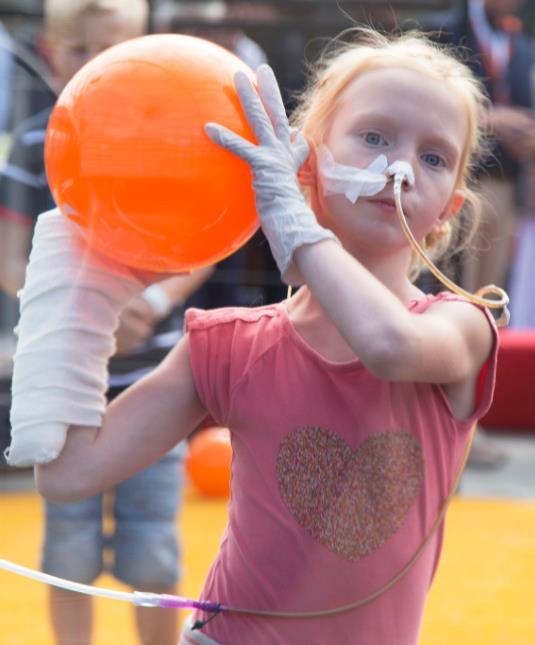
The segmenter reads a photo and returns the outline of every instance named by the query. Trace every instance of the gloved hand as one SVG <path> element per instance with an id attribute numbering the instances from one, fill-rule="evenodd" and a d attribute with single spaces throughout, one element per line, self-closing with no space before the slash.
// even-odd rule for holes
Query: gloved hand
<path id="1" fill-rule="evenodd" d="M 25 285 L 20 298 L 21 315 L 18 327 L 18 342 L 14 360 L 11 415 L 12 443 L 5 455 L 8 463 L 17 467 L 50 462 L 58 456 L 65 442 L 68 425 L 100 426 L 106 405 L 107 363 L 115 348 L 114 334 L 121 309 L 144 286 L 129 269 L 88 248 L 81 228 L 55 210 L 39 216 L 36 226 Z"/>
<path id="2" fill-rule="evenodd" d="M 294 250 L 305 244 L 312 244 L 325 239 L 337 239 L 331 231 L 320 226 L 301 192 L 296 175 L 300 167 L 307 157 L 309 150 L 305 137 L 299 133 L 294 137 L 291 133 L 279 89 L 274 74 L 269 66 L 263 65 L 257 70 L 258 94 L 245 74 L 238 72 L 235 77 L 235 85 L 248 120 L 260 145 L 255 145 L 219 124 L 207 123 L 205 129 L 209 137 L 217 144 L 227 149 L 246 161 L 252 169 L 256 203 L 263 230 L 270 244 L 271 250 L 284 281 L 292 285 L 300 284 L 302 279 L 292 261 Z"/>

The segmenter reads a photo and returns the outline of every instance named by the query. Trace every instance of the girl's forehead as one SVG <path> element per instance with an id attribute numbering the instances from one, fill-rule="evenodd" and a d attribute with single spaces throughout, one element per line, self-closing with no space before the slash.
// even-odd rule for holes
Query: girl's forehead
<path id="1" fill-rule="evenodd" d="M 399 99 L 401 89 L 401 96 L 408 98 L 415 96 L 426 96 L 430 100 L 435 100 L 439 103 L 450 103 L 446 100 L 451 94 L 451 89 L 446 89 L 446 82 L 420 70 L 406 67 L 378 67 L 363 71 L 351 79 L 339 98 L 343 100 L 348 94 L 354 98 L 360 94 L 361 101 L 383 100 L 390 101 Z"/>
<path id="2" fill-rule="evenodd" d="M 363 72 L 350 81 L 339 97 L 335 114 L 339 117 L 355 119 L 364 114 L 385 114 L 393 118 L 409 116 L 419 119 L 438 121 L 446 127 L 457 129 L 465 136 L 467 135 L 468 119 L 467 109 L 458 92 L 454 91 L 452 84 L 415 69 L 389 66 L 384 68 L 380 67 Z"/>

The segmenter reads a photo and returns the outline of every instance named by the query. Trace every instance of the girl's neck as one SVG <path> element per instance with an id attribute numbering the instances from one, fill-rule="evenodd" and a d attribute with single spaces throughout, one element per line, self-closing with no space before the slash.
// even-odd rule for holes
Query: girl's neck
<path id="1" fill-rule="evenodd" d="M 407 276 L 410 252 L 403 248 L 398 254 L 392 254 L 378 258 L 376 254 L 372 257 L 363 253 L 359 254 L 358 261 L 391 291 L 393 295 L 406 305 L 412 300 L 422 297 L 422 291 L 411 283 Z M 288 311 L 293 322 L 299 327 L 319 326 L 324 328 L 325 333 L 331 326 L 334 334 L 338 334 L 337 330 L 331 322 L 328 314 L 305 284 L 288 302 Z M 358 285 L 355 285 L 355 298 L 358 302 Z"/>
<path id="2" fill-rule="evenodd" d="M 408 278 L 408 274 L 411 257 L 411 252 L 408 246 L 400 249 L 397 253 L 389 253 L 384 255 L 380 255 L 374 252 L 368 253 L 365 251 L 360 251 L 354 255 L 358 262 L 364 267 L 378 280 L 390 290 L 397 298 L 406 303 L 413 298 L 416 287 L 412 284 Z"/>
<path id="3" fill-rule="evenodd" d="M 383 252 L 375 248 L 370 249 L 364 248 L 352 249 L 352 256 L 402 302 L 406 305 L 411 300 L 421 295 L 421 291 L 410 282 L 408 276 L 412 254 L 412 250 L 407 244 L 397 250 L 389 249 Z"/>

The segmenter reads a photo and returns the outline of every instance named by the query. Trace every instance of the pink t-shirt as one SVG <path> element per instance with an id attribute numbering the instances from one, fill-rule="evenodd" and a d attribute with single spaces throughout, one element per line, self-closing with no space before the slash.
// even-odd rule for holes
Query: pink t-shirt
<path id="1" fill-rule="evenodd" d="M 254 309 L 232 308 L 209 311 L 189 310 L 187 316 L 192 369 L 199 398 L 218 424 L 231 428 L 233 455 L 229 520 L 218 555 L 209 572 L 201 597 L 227 606 L 293 612 L 324 610 L 351 603 L 382 587 L 409 561 L 430 529 L 452 486 L 474 422 L 490 405 L 494 383 L 497 343 L 483 371 L 476 409 L 466 421 L 456 421 L 442 387 L 431 384 L 381 381 L 356 360 L 340 364 L 325 359 L 306 343 L 294 329 L 283 303 Z M 281 619 L 221 614 L 205 626 L 202 632 L 224 645 L 339 645 L 414 645 L 418 638 L 424 604 L 439 558 L 443 529 L 439 528 L 412 569 L 390 589 L 364 606 L 334 616 L 319 618 Z M 445 292 L 410 303 L 412 312 L 421 312 L 438 299 L 459 299 Z M 488 311 L 489 324 L 496 330 Z"/>

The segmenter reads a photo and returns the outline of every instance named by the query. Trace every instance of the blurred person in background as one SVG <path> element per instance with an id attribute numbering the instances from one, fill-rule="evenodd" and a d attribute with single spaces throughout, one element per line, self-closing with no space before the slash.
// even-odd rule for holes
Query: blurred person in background
<path id="1" fill-rule="evenodd" d="M 13 61 L 11 51 L 11 40 L 7 31 L 2 23 L 0 23 L 0 86 L 2 89 L 0 96 L 0 166 L 3 165 L 5 159 L 7 138 L 7 131 L 9 127 L 9 118 L 11 111 L 11 90 Z M 3 334 L 11 326 L 12 312 L 13 310 L 11 301 L 0 290 L 0 334 Z"/>
<path id="2" fill-rule="evenodd" d="M 508 286 L 513 256 L 513 243 L 526 202 L 533 201 L 530 188 L 525 179 L 530 159 L 535 158 L 535 115 L 533 108 L 532 74 L 534 61 L 532 40 L 524 34 L 522 24 L 515 14 L 525 4 L 525 0 L 467 0 L 467 11 L 453 11 L 442 21 L 428 21 L 427 27 L 437 31 L 440 42 L 461 47 L 460 54 L 484 84 L 492 104 L 488 126 L 492 146 L 487 157 L 477 172 L 477 186 L 482 198 L 483 212 L 482 223 L 470 254 L 465 253 L 458 259 L 460 266 L 456 267 L 462 286 L 471 293 L 488 284 Z M 506 454 L 482 429 L 478 429 L 468 463 L 468 467 L 489 468 L 500 466 L 506 458 Z M 513 320 L 515 303 L 513 298 L 511 308 Z"/>
<path id="3" fill-rule="evenodd" d="M 177 446 L 156 464 L 117 486 L 113 492 L 114 533 L 110 537 L 103 531 L 103 502 L 111 501 L 99 495 L 75 504 L 59 505 L 47 502 L 45 506 L 45 539 L 41 567 L 46 573 L 87 584 L 93 582 L 104 568 L 108 547 L 113 553 L 112 574 L 127 585 L 156 593 L 177 594 L 179 546 L 176 534 L 176 518 L 182 494 L 182 445 Z M 19 125 L 15 132 L 8 160 L 0 175 L 0 288 L 14 298 L 23 285 L 34 226 L 38 215 L 55 206 L 47 184 L 44 161 L 44 140 L 51 107 L 47 107 Z M 148 16 L 147 0 L 44 0 L 45 22 L 43 44 L 50 62 L 58 93 L 82 65 L 101 51 L 122 41 L 145 33 Z M 204 268 L 188 276 L 178 276 L 162 281 L 128 303 L 122 314 L 116 335 L 117 353 L 110 366 L 109 400 L 158 364 L 182 333 L 182 304 L 204 281 L 213 270 Z M 92 597 L 50 587 L 50 610 L 53 630 L 58 645 L 88 645 L 92 640 L 93 610 Z M 178 639 L 179 623 L 176 611 L 137 607 L 136 619 L 140 640 L 145 645 L 175 645 Z"/>
<path id="4" fill-rule="evenodd" d="M 13 64 L 11 52 L 11 40 L 3 24 L 0 21 L 0 76 L 2 91 L 0 98 L 0 134 L 5 132 L 8 127 L 9 116 L 11 111 L 10 100 L 10 93 L 8 89 L 11 84 L 11 79 Z"/>
<path id="5" fill-rule="evenodd" d="M 468 12 L 451 12 L 447 19 L 432 26 L 440 30 L 440 41 L 464 48 L 462 54 L 475 73 L 484 83 L 492 104 L 488 131 L 496 143 L 478 173 L 478 187 L 482 195 L 485 210 L 482 227 L 476 245 L 477 252 L 471 257 L 463 257 L 462 277 L 463 287 L 472 292 L 487 284 L 506 285 L 511 261 L 512 239 L 516 230 L 523 197 L 519 188 L 525 162 L 535 155 L 535 115 L 533 111 L 532 73 L 534 60 L 532 40 L 522 32 L 522 23 L 514 14 L 525 4 L 525 0 L 468 0 Z"/>

